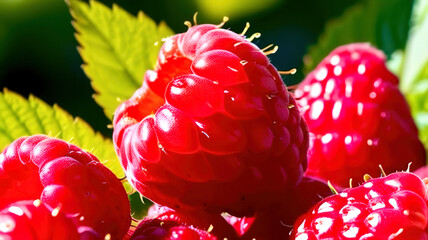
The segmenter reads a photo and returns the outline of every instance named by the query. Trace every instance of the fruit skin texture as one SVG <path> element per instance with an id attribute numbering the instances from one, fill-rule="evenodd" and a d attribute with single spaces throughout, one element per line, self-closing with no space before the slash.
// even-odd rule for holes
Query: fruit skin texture
<path id="1" fill-rule="evenodd" d="M 130 238 L 130 240 L 144 240 L 148 239 L 155 240 L 172 240 L 176 239 L 185 240 L 217 240 L 217 238 L 213 236 L 209 233 L 196 228 L 192 226 L 186 226 L 180 225 L 170 219 L 165 221 L 157 219 L 148 219 L 142 221 L 137 228 L 133 234 Z"/>
<path id="2" fill-rule="evenodd" d="M 367 239 L 422 240 L 428 239 L 425 231 L 427 224 L 428 210 L 425 202 L 428 198 L 427 189 L 421 179 L 412 173 L 406 172 L 400 172 L 383 177 L 369 180 L 362 185 L 354 188 L 344 190 L 340 193 L 326 198 L 318 203 L 309 211 L 298 219 L 294 227 L 292 239 L 300 240 L 303 239 L 311 240 L 326 239 L 342 239 L 365 240 Z"/>
<path id="3" fill-rule="evenodd" d="M 0 239 L 5 240 L 55 240 L 59 239 L 68 240 L 75 240 L 80 239 L 77 229 L 73 223 L 73 220 L 65 215 L 61 210 L 56 214 L 52 214 L 50 207 L 40 202 L 40 200 L 33 201 L 28 200 L 13 203 L 2 210 L 0 210 Z"/>
<path id="4" fill-rule="evenodd" d="M 239 235 L 241 240 L 251 240 L 255 239 L 260 240 L 285 240 L 289 239 L 289 235 L 293 228 L 293 226 L 298 217 L 305 213 L 316 204 L 323 199 L 333 194 L 326 182 L 312 177 L 307 177 L 305 176 L 295 189 L 291 190 L 284 199 L 283 201 L 270 209 L 265 211 L 256 213 L 255 217 L 249 217 L 237 218 L 233 216 L 226 216 L 226 220 L 233 226 Z"/>
<path id="5" fill-rule="evenodd" d="M 115 113 L 113 138 L 116 149 L 129 180 L 141 194 L 155 202 L 176 209 L 201 209 L 214 213 L 228 212 L 239 216 L 250 215 L 260 208 L 267 208 L 289 189 L 293 188 L 301 179 L 307 163 L 308 133 L 306 125 L 301 118 L 294 99 L 290 96 L 279 74 L 260 49 L 240 35 L 213 25 L 205 24 L 192 27 L 185 33 L 178 34 L 166 40 L 160 52 L 155 69 L 146 72 L 142 87 L 136 91 L 132 97 L 120 105 Z"/>
<path id="6" fill-rule="evenodd" d="M 111 234 L 112 239 L 121 239 L 127 231 L 131 223 L 129 201 L 125 190 L 122 184 L 111 171 L 104 166 L 95 156 L 77 147 L 62 140 L 42 135 L 18 138 L 0 154 L 0 201 L 1 208 L 16 201 L 40 199 L 43 203 L 53 208 L 61 205 L 61 211 L 68 216 L 72 217 L 77 226 L 84 226 L 94 229 L 103 240 L 106 234 Z"/>
<path id="7" fill-rule="evenodd" d="M 221 215 L 212 215 L 199 212 L 178 212 L 168 207 L 160 206 L 155 204 L 149 208 L 148 216 L 142 220 L 129 239 L 132 240 L 146 239 L 161 240 L 171 240 L 175 239 L 190 240 L 210 240 L 225 239 L 234 240 L 238 238 L 232 227 L 223 219 Z"/>
<path id="8" fill-rule="evenodd" d="M 377 175 L 380 163 L 387 173 L 405 169 L 411 161 L 411 171 L 425 165 L 425 150 L 418 137 L 417 129 L 411 116 L 408 104 L 398 88 L 398 78 L 389 71 L 385 65 L 385 57 L 383 53 L 368 44 L 362 43 L 355 43 L 341 46 L 332 51 L 304 80 L 294 92 L 303 116 L 307 123 L 310 131 L 310 144 L 307 175 L 319 177 L 330 181 L 334 184 L 344 187 L 348 186 L 349 178 L 361 180 L 364 174 Z"/>

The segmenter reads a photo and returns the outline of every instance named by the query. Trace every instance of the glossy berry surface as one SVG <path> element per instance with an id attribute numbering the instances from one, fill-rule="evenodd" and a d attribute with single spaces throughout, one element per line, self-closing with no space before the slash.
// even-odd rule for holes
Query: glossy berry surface
<path id="1" fill-rule="evenodd" d="M 416 169 L 425 164 L 425 150 L 418 137 L 418 132 L 405 99 L 398 88 L 398 78 L 387 69 L 384 54 L 370 45 L 362 43 L 355 43 L 341 46 L 331 52 L 304 80 L 295 91 L 295 96 L 310 130 L 310 143 L 308 170 L 306 174 L 323 178 L 343 187 L 347 186 L 350 178 L 361 180 L 364 174 L 376 175 L 380 163 L 387 173 L 405 169 L 411 161 L 411 170 Z"/>
<path id="2" fill-rule="evenodd" d="M 196 228 L 192 226 L 186 226 L 180 225 L 173 221 L 169 220 L 164 221 L 157 219 L 149 219 L 147 220 L 143 220 L 131 236 L 129 240 L 149 240 L 147 239 L 156 240 L 173 240 L 177 239 L 184 240 L 217 240 L 217 238 L 213 236 L 209 233 L 205 231 Z"/>
<path id="3" fill-rule="evenodd" d="M 300 240 L 343 239 L 355 240 L 380 239 L 418 240 L 427 239 L 425 231 L 427 224 L 428 212 L 426 202 L 428 197 L 427 193 L 427 189 L 421 179 L 412 173 L 404 172 L 387 175 L 389 176 L 369 180 L 360 186 L 350 189 L 346 189 L 339 194 L 328 197 L 321 201 L 305 214 L 299 218 L 294 227 L 292 239 Z"/>
<path id="4" fill-rule="evenodd" d="M 37 200 L 34 201 L 28 200 L 24 201 L 15 202 L 7 206 L 2 210 L 0 210 L 0 239 L 5 240 L 55 240 L 59 239 L 68 240 L 76 240 L 80 239 L 78 231 L 71 218 L 67 217 L 60 209 L 53 209 Z"/>
<path id="5" fill-rule="evenodd" d="M 156 219 L 164 221 L 172 221 L 179 225 L 188 226 L 192 226 L 200 230 L 208 232 L 213 236 L 214 236 L 218 239 L 225 239 L 225 238 L 230 240 L 237 239 L 238 236 L 235 231 L 233 227 L 225 220 L 221 214 L 211 214 L 201 211 L 177 211 L 167 207 L 155 204 L 149 208 L 148 213 L 146 219 Z"/>
<path id="6" fill-rule="evenodd" d="M 306 124 L 301 118 L 294 99 L 288 93 L 279 74 L 262 51 L 242 36 L 214 25 L 205 24 L 192 27 L 185 33 L 178 34 L 166 40 L 159 54 L 156 68 L 146 72 L 142 87 L 128 100 L 121 104 L 115 112 L 113 138 L 117 153 L 120 158 L 129 180 L 141 194 L 157 203 L 176 209 L 204 209 L 213 213 L 228 212 L 239 215 L 251 215 L 259 208 L 266 208 L 289 189 L 294 187 L 300 180 L 306 167 L 307 159 L 308 137 Z"/>
<path id="7" fill-rule="evenodd" d="M 129 201 L 122 184 L 111 171 L 101 164 L 95 156 L 77 147 L 62 140 L 42 135 L 18 138 L 0 154 L 0 207 L 2 208 L 16 201 L 40 199 L 45 204 L 53 208 L 60 206 L 61 211 L 68 216 L 72 217 L 74 222 L 78 226 L 86 226 L 95 230 L 101 238 L 108 235 L 114 239 L 120 239 L 127 231 L 131 222 Z"/>

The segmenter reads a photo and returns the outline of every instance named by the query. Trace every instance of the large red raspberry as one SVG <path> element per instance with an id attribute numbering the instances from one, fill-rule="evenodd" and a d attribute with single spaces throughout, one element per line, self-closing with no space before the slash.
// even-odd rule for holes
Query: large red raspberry
<path id="1" fill-rule="evenodd" d="M 421 179 L 412 173 L 404 172 L 392 174 L 386 177 L 369 180 L 362 185 L 355 188 L 346 189 L 339 194 L 328 197 L 321 201 L 304 215 L 302 215 L 296 223 L 293 232 L 293 239 L 300 240 L 342 239 L 363 240 L 369 239 L 420 240 L 426 240 L 427 236 L 425 232 L 428 220 L 428 213 L 427 206 L 425 202 L 428 198 L 428 194 L 427 189 Z"/>
<path id="2" fill-rule="evenodd" d="M 40 202 L 40 200 L 32 201 L 26 200 L 13 203 L 2 210 L 0 210 L 0 239 L 5 240 L 56 240 L 60 239 L 65 240 L 75 240 L 80 239 L 76 226 L 73 223 L 72 219 L 65 216 L 61 210 L 57 209 L 50 209 L 50 207 Z"/>
<path id="3" fill-rule="evenodd" d="M 306 123 L 301 118 L 294 99 L 290 96 L 278 72 L 259 48 L 240 35 L 213 25 L 198 25 L 190 28 L 186 33 L 176 35 L 166 40 L 160 52 L 156 68 L 146 73 L 142 87 L 128 100 L 119 106 L 115 113 L 113 137 L 117 153 L 127 174 L 129 180 L 143 195 L 160 204 L 175 208 L 205 209 L 212 212 L 229 212 L 239 215 L 250 215 L 257 209 L 267 207 L 299 182 L 306 167 L 308 142 Z"/>
<path id="4" fill-rule="evenodd" d="M 48 137 L 44 135 L 35 135 L 17 139 L 0 154 L 0 208 L 18 200 L 30 200 L 39 199 L 52 208 L 60 207 L 62 212 L 71 217 L 78 226 L 87 226 L 94 229 L 102 238 L 108 234 L 114 239 L 121 239 L 126 233 L 131 223 L 129 201 L 122 184 L 111 171 L 101 164 L 95 156 L 77 147 L 62 140 Z"/>
<path id="5" fill-rule="evenodd" d="M 356 43 L 339 47 L 330 53 L 305 79 L 298 87 L 295 93 L 302 114 L 308 125 L 311 134 L 310 141 L 309 160 L 307 174 L 320 177 L 342 186 L 347 186 L 350 178 L 361 179 L 364 174 L 377 174 L 380 163 L 388 173 L 407 168 L 409 162 L 413 162 L 410 168 L 415 169 L 425 164 L 425 150 L 418 137 L 417 129 L 411 115 L 406 101 L 399 89 L 397 77 L 390 72 L 385 65 L 385 57 L 383 53 L 367 44 L 361 43 Z"/>

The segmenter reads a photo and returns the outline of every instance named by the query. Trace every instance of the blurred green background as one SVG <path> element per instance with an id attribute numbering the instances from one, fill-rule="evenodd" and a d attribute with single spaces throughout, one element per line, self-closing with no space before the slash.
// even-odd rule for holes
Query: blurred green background
<path id="1" fill-rule="evenodd" d="M 56 103 L 74 116 L 79 116 L 108 137 L 111 133 L 107 126 L 110 122 L 92 98 L 93 91 L 88 80 L 81 68 L 82 61 L 76 49 L 77 45 L 67 5 L 62 0 L 0 0 L 0 86 L 18 92 L 26 97 L 31 93 L 50 104 Z M 242 32 L 247 21 L 252 23 L 247 35 L 261 31 L 262 37 L 253 41 L 260 47 L 264 47 L 272 43 L 279 46 L 279 52 L 269 56 L 274 65 L 280 70 L 298 69 L 297 75 L 283 77 L 287 85 L 291 85 L 303 79 L 303 57 L 309 46 L 315 43 L 324 29 L 326 23 L 339 16 L 349 7 L 360 1 L 354 0 L 343 1 L 339 0 L 304 0 L 300 1 L 282 0 L 182 0 L 175 1 L 167 0 L 148 1 L 126 0 L 102 0 L 108 7 L 115 3 L 134 15 L 141 10 L 157 22 L 164 21 L 176 32 L 184 32 L 187 28 L 182 22 L 192 19 L 195 12 L 199 12 L 198 23 L 220 23 L 225 15 L 231 18 L 225 27 L 237 32 Z"/>

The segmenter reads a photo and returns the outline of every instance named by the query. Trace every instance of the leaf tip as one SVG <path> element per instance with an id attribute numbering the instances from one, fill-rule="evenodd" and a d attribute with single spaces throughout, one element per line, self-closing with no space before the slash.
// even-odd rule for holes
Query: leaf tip
<path id="1" fill-rule="evenodd" d="M 80 55 L 82 55 L 83 47 L 81 46 L 76 46 L 76 49 Z"/>
<path id="2" fill-rule="evenodd" d="M 90 74 L 87 66 L 89 65 L 85 64 L 81 64 L 80 66 L 81 68 L 84 72 L 86 76 L 90 79 L 91 79 L 90 76 Z"/>
<path id="3" fill-rule="evenodd" d="M 71 25 L 72 25 L 74 29 L 77 29 L 78 24 L 77 23 L 75 20 L 74 20 L 71 21 Z M 73 18 L 74 19 L 75 19 L 74 15 L 73 17 L 74 13 L 72 11 L 71 14 Z"/>
<path id="4" fill-rule="evenodd" d="M 139 12 L 138 10 L 137 17 L 139 21 L 143 20 L 144 16 L 144 13 L 141 9 Z"/>

